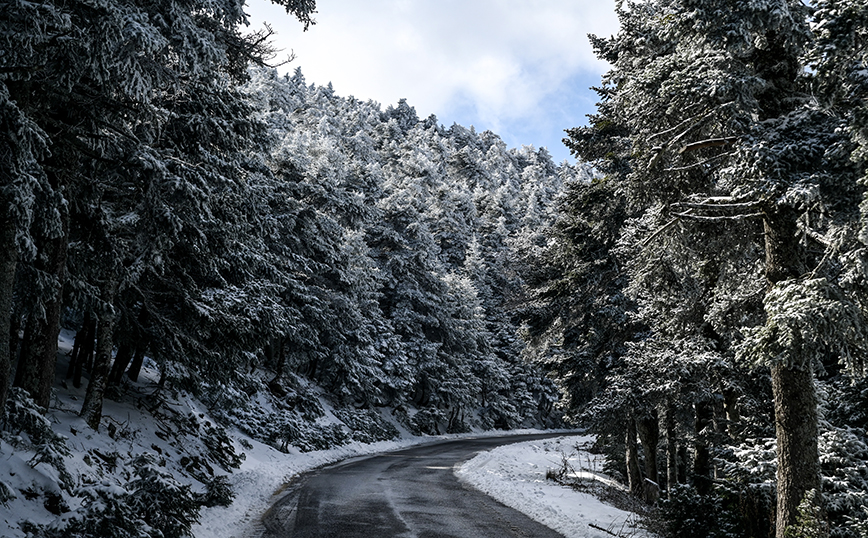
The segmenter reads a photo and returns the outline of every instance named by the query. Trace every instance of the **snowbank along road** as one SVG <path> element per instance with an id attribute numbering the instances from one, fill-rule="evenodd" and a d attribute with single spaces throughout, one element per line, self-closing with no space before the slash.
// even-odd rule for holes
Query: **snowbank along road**
<path id="1" fill-rule="evenodd" d="M 509 443 L 563 436 L 559 433 L 446 441 L 375 456 L 352 459 L 302 475 L 290 484 L 286 493 L 264 516 L 262 538 L 316 537 L 369 538 L 487 538 L 525 537 L 554 538 L 563 536 L 460 482 L 453 472 L 453 467 L 470 458 L 476 453 Z"/>

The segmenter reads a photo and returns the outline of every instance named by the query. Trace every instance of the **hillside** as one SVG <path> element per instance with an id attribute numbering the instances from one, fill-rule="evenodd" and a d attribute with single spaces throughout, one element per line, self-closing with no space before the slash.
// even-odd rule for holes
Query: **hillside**
<path id="1" fill-rule="evenodd" d="M 355 416 L 367 418 L 366 426 L 346 420 L 348 410 L 338 411 L 324 391 L 310 386 L 310 395 L 324 413 L 309 425 L 337 434 L 337 438 L 320 438 L 317 451 L 308 452 L 291 445 L 276 447 L 253 438 L 232 427 L 224 428 L 209 407 L 188 393 L 162 390 L 157 386 L 159 374 L 148 359 L 137 382 L 127 382 L 105 406 L 102 430 L 95 433 L 76 412 L 85 392 L 67 385 L 60 374 L 52 406 L 45 416 L 29 413 L 38 409 L 16 397 L 12 400 L 13 423 L 0 441 L 3 462 L 4 506 L 0 513 L 0 535 L 5 537 L 34 536 L 151 536 L 158 530 L 167 536 L 230 537 L 250 531 L 292 475 L 341 459 L 429 441 L 432 437 L 411 435 L 387 409 L 371 415 L 361 411 Z M 273 416 L 285 410 L 285 403 L 263 390 L 250 410 Z M 72 349 L 72 332 L 61 333 L 59 366 L 66 366 Z"/>

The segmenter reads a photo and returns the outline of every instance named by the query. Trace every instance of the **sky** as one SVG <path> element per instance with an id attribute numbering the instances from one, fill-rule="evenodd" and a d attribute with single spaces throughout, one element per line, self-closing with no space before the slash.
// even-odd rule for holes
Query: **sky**
<path id="1" fill-rule="evenodd" d="M 293 53 L 296 60 L 277 69 L 286 73 L 300 67 L 308 83 L 326 85 L 331 82 L 337 95 L 375 101 L 384 109 L 405 97 L 421 119 L 434 114 L 446 128 L 455 123 L 497 133 L 511 148 L 525 145 L 546 146 L 556 162 L 575 162 L 561 141 L 564 129 L 587 124 L 586 115 L 595 112 L 596 94 L 589 88 L 598 84 L 608 65 L 595 58 L 586 34 L 609 36 L 618 30 L 613 0 L 318 0 L 314 24 L 308 30 L 284 9 L 265 0 L 247 0 L 252 30 L 260 30 L 266 21 L 276 33 L 272 44 L 281 51 L 275 63 Z"/>

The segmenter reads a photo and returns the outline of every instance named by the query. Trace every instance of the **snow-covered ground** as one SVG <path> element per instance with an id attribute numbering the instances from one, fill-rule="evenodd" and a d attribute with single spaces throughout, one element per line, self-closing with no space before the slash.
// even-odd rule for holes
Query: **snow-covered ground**
<path id="1" fill-rule="evenodd" d="M 557 471 L 563 468 L 565 458 L 571 472 L 567 474 L 574 480 L 597 481 L 613 487 L 621 487 L 599 472 L 604 465 L 600 457 L 581 449 L 593 440 L 587 436 L 567 436 L 553 439 L 512 444 L 479 454 L 456 469 L 455 473 L 465 482 L 493 497 L 504 504 L 523 512 L 535 520 L 571 538 L 587 537 L 602 538 L 615 534 L 623 536 L 649 536 L 646 532 L 635 527 L 638 522 L 635 514 L 618 509 L 604 503 L 594 496 L 559 484 L 546 478 L 547 470 Z"/>

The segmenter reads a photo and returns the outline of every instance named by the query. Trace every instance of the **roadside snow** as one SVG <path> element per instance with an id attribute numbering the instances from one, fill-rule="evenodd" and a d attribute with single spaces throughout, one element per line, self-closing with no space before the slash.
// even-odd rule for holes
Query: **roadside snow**
<path id="1" fill-rule="evenodd" d="M 289 454 L 282 453 L 269 446 L 253 441 L 254 450 L 246 450 L 246 459 L 241 468 L 228 476 L 237 497 L 229 507 L 204 508 L 201 512 L 200 523 L 192 528 L 195 538 L 237 538 L 259 536 L 263 530 L 257 526 L 261 517 L 283 492 L 283 487 L 295 476 L 323 465 L 358 456 L 390 451 L 425 442 L 430 442 L 431 438 L 406 438 L 369 444 L 354 443 L 333 449 L 304 453 L 294 450 Z"/>
<path id="2" fill-rule="evenodd" d="M 615 534 L 637 536 L 651 536 L 645 530 L 635 528 L 637 521 L 635 514 L 609 506 L 590 494 L 581 492 L 546 479 L 546 471 L 562 469 L 565 455 L 570 468 L 576 471 L 570 475 L 576 479 L 601 482 L 614 487 L 619 486 L 598 471 L 603 466 L 601 457 L 580 449 L 593 439 L 588 436 L 567 436 L 552 439 L 511 444 L 478 455 L 455 469 L 455 473 L 460 479 L 504 504 L 520 511 L 537 521 L 571 538 L 587 537 L 606 538 L 611 535 L 591 526 L 601 527 Z"/>
<path id="3" fill-rule="evenodd" d="M 246 459 L 240 468 L 228 476 L 237 496 L 231 506 L 202 509 L 200 523 L 192 528 L 195 538 L 250 538 L 260 536 L 263 530 L 259 523 L 261 517 L 271 505 L 278 500 L 284 491 L 284 487 L 294 476 L 321 466 L 355 457 L 370 455 L 443 440 L 466 437 L 503 436 L 504 431 L 490 431 L 437 436 L 410 437 L 370 444 L 354 443 L 330 450 L 302 453 L 294 450 L 289 454 L 282 453 L 269 446 L 253 441 L 254 449 L 245 451 Z M 539 430 L 514 430 L 509 434 L 544 433 Z"/>

